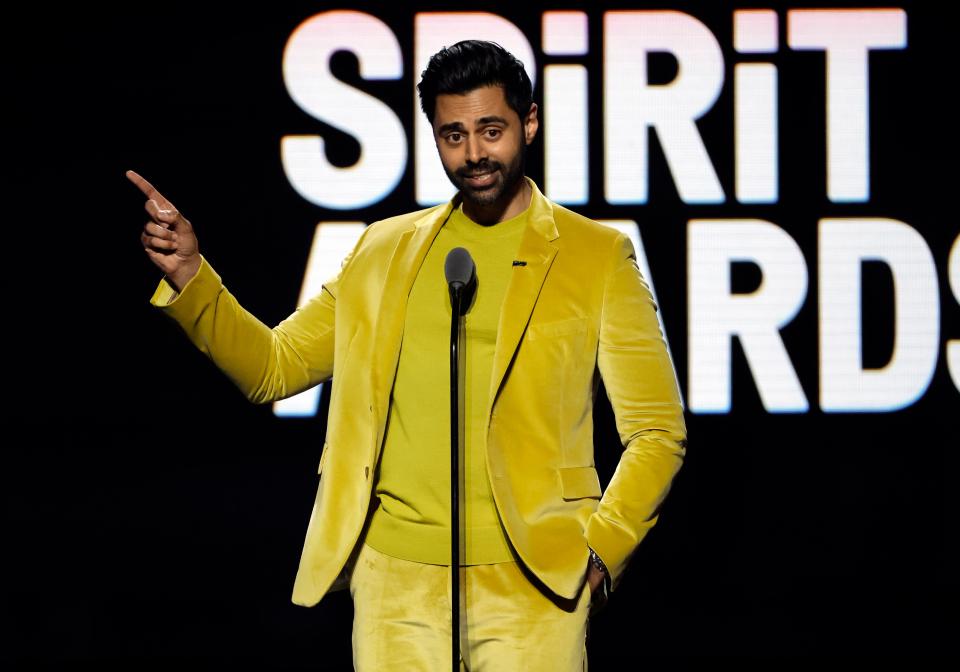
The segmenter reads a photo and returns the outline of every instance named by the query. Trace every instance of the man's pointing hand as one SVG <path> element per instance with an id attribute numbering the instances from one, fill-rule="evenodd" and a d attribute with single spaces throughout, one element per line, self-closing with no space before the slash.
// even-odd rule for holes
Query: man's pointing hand
<path id="1" fill-rule="evenodd" d="M 201 261 L 197 240 L 190 222 L 151 184 L 136 172 L 130 170 L 126 172 L 127 178 L 140 189 L 147 198 L 145 208 L 151 219 L 145 225 L 140 239 L 148 256 L 154 264 L 164 272 L 170 282 L 180 291 L 198 271 Z"/>

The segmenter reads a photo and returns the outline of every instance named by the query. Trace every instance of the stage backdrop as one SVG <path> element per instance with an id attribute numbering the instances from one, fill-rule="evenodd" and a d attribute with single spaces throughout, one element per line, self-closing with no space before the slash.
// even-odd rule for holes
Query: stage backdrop
<path id="1" fill-rule="evenodd" d="M 16 68 L 14 209 L 7 226 L 27 235 L 12 251 L 8 289 L 17 319 L 10 380 L 18 400 L 11 428 L 5 516 L 15 552 L 5 588 L 16 661 L 255 660 L 262 664 L 349 669 L 352 608 L 347 594 L 332 594 L 312 611 L 292 606 L 289 595 L 315 490 L 329 385 L 270 406 L 252 407 L 147 301 L 160 276 L 139 247 L 143 200 L 123 174 L 133 168 L 150 180 L 195 224 L 201 250 L 244 306 L 272 325 L 320 290 L 367 224 L 445 201 L 452 195 L 414 88 L 431 53 L 464 38 L 492 39 L 519 56 L 533 81 L 542 126 L 528 154 L 528 172 L 553 200 L 628 234 L 654 295 L 688 414 L 689 456 L 661 515 L 608 607 L 591 622 L 591 665 L 610 670 L 616 657 L 944 652 L 957 627 L 956 420 L 960 399 L 960 240 L 955 211 L 952 70 L 945 16 L 918 2 L 879 7 L 845 3 L 535 3 L 469 8 L 436 2 L 391 9 L 362 3 L 268 3 L 248 9 L 150 6 L 40 13 L 24 23 Z M 596 461 L 605 484 L 622 449 L 603 393 L 595 411 Z"/>

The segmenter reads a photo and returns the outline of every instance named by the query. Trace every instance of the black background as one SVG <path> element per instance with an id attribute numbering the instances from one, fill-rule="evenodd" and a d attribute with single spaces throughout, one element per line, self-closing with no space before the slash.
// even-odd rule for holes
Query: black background
<path id="1" fill-rule="evenodd" d="M 294 133 L 324 133 L 334 161 L 351 164 L 358 144 L 306 115 L 287 96 L 281 76 L 282 49 L 296 25 L 330 6 L 319 3 L 268 3 L 249 9 L 195 4 L 33 10 L 7 23 L 8 122 L 5 248 L 8 366 L 4 461 L 5 612 L 10 640 L 3 654 L 19 666 L 94 662 L 99 666 L 256 663 L 265 668 L 350 669 L 351 602 L 345 592 L 330 594 L 313 610 L 294 606 L 289 597 L 315 490 L 325 411 L 310 419 L 275 419 L 270 408 L 253 406 L 147 302 L 160 276 L 140 249 L 143 197 L 123 176 L 130 167 L 147 177 L 195 224 L 202 250 L 240 301 L 266 323 L 276 323 L 294 309 L 315 224 L 322 219 L 374 219 L 414 209 L 412 169 L 384 202 L 350 215 L 322 210 L 299 197 L 282 175 L 279 138 Z M 678 656 L 953 653 L 957 629 L 957 392 L 948 375 L 942 343 L 960 336 L 960 311 L 946 284 L 947 255 L 957 233 L 955 179 L 953 38 L 931 3 L 899 3 L 908 12 L 908 48 L 870 55 L 871 201 L 836 205 L 826 198 L 824 56 L 786 48 L 784 10 L 814 5 L 677 2 L 629 8 L 680 9 L 704 21 L 723 46 L 728 79 L 720 99 L 699 124 L 727 195 L 733 194 L 731 73 L 735 62 L 765 60 L 780 68 L 781 199 L 770 206 L 687 206 L 680 201 L 655 142 L 649 205 L 632 207 L 603 205 L 600 124 L 594 123 L 589 216 L 638 219 L 682 386 L 686 389 L 686 222 L 691 218 L 754 217 L 778 223 L 802 246 L 811 276 L 807 301 L 782 335 L 812 408 L 806 415 L 771 415 L 763 409 L 739 345 L 734 343 L 733 403 L 730 415 L 688 415 L 690 454 L 663 511 L 606 610 L 591 621 L 590 667 L 614 670 L 614 661 Z M 822 414 L 817 405 L 816 221 L 835 216 L 892 217 L 919 229 L 932 250 L 941 284 L 941 358 L 930 388 L 916 404 L 891 414 Z M 351 55 L 334 58 L 336 74 L 390 103 L 408 129 L 412 122 L 413 11 L 353 3 L 391 25 L 406 58 L 403 80 L 362 83 Z M 865 356 L 867 365 L 882 366 L 893 347 L 890 273 L 865 266 Z M 738 56 L 732 49 L 732 10 L 751 6 L 779 9 L 782 47 L 768 58 Z M 597 2 L 589 7 L 591 53 L 582 60 L 589 69 L 593 119 L 602 119 L 602 11 L 616 6 Z M 540 13 L 566 4 L 525 7 L 422 5 L 430 10 L 490 9 L 523 29 L 543 65 L 540 43 Z M 607 404 L 597 407 L 597 466 L 608 480 L 620 453 Z M 542 140 L 534 144 L 528 173 L 542 185 Z M 668 58 L 651 66 L 666 81 L 672 77 Z"/>

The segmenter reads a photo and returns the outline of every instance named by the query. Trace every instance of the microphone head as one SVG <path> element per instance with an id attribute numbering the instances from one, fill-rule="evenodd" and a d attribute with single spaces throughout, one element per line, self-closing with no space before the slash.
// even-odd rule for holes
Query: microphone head
<path id="1" fill-rule="evenodd" d="M 445 261 L 445 273 L 447 282 L 450 287 L 451 291 L 457 290 L 467 287 L 473 283 L 475 279 L 475 264 L 469 252 L 464 248 L 460 247 L 456 247 L 449 252 Z"/>
<path id="2" fill-rule="evenodd" d="M 460 246 L 451 250 L 448 254 L 445 261 L 445 273 L 452 305 L 458 307 L 455 311 L 464 316 L 472 304 L 476 286 L 476 270 L 475 263 L 467 250 Z"/>

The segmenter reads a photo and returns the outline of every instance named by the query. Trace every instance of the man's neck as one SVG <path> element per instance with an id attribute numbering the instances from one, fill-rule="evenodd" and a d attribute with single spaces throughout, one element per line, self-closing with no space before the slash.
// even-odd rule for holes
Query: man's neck
<path id="1" fill-rule="evenodd" d="M 486 226 L 491 226 L 519 215 L 528 208 L 532 197 L 532 189 L 525 178 L 521 177 L 516 187 L 510 195 L 505 192 L 502 198 L 492 204 L 484 206 L 463 199 L 462 206 L 464 214 L 476 223 Z"/>

